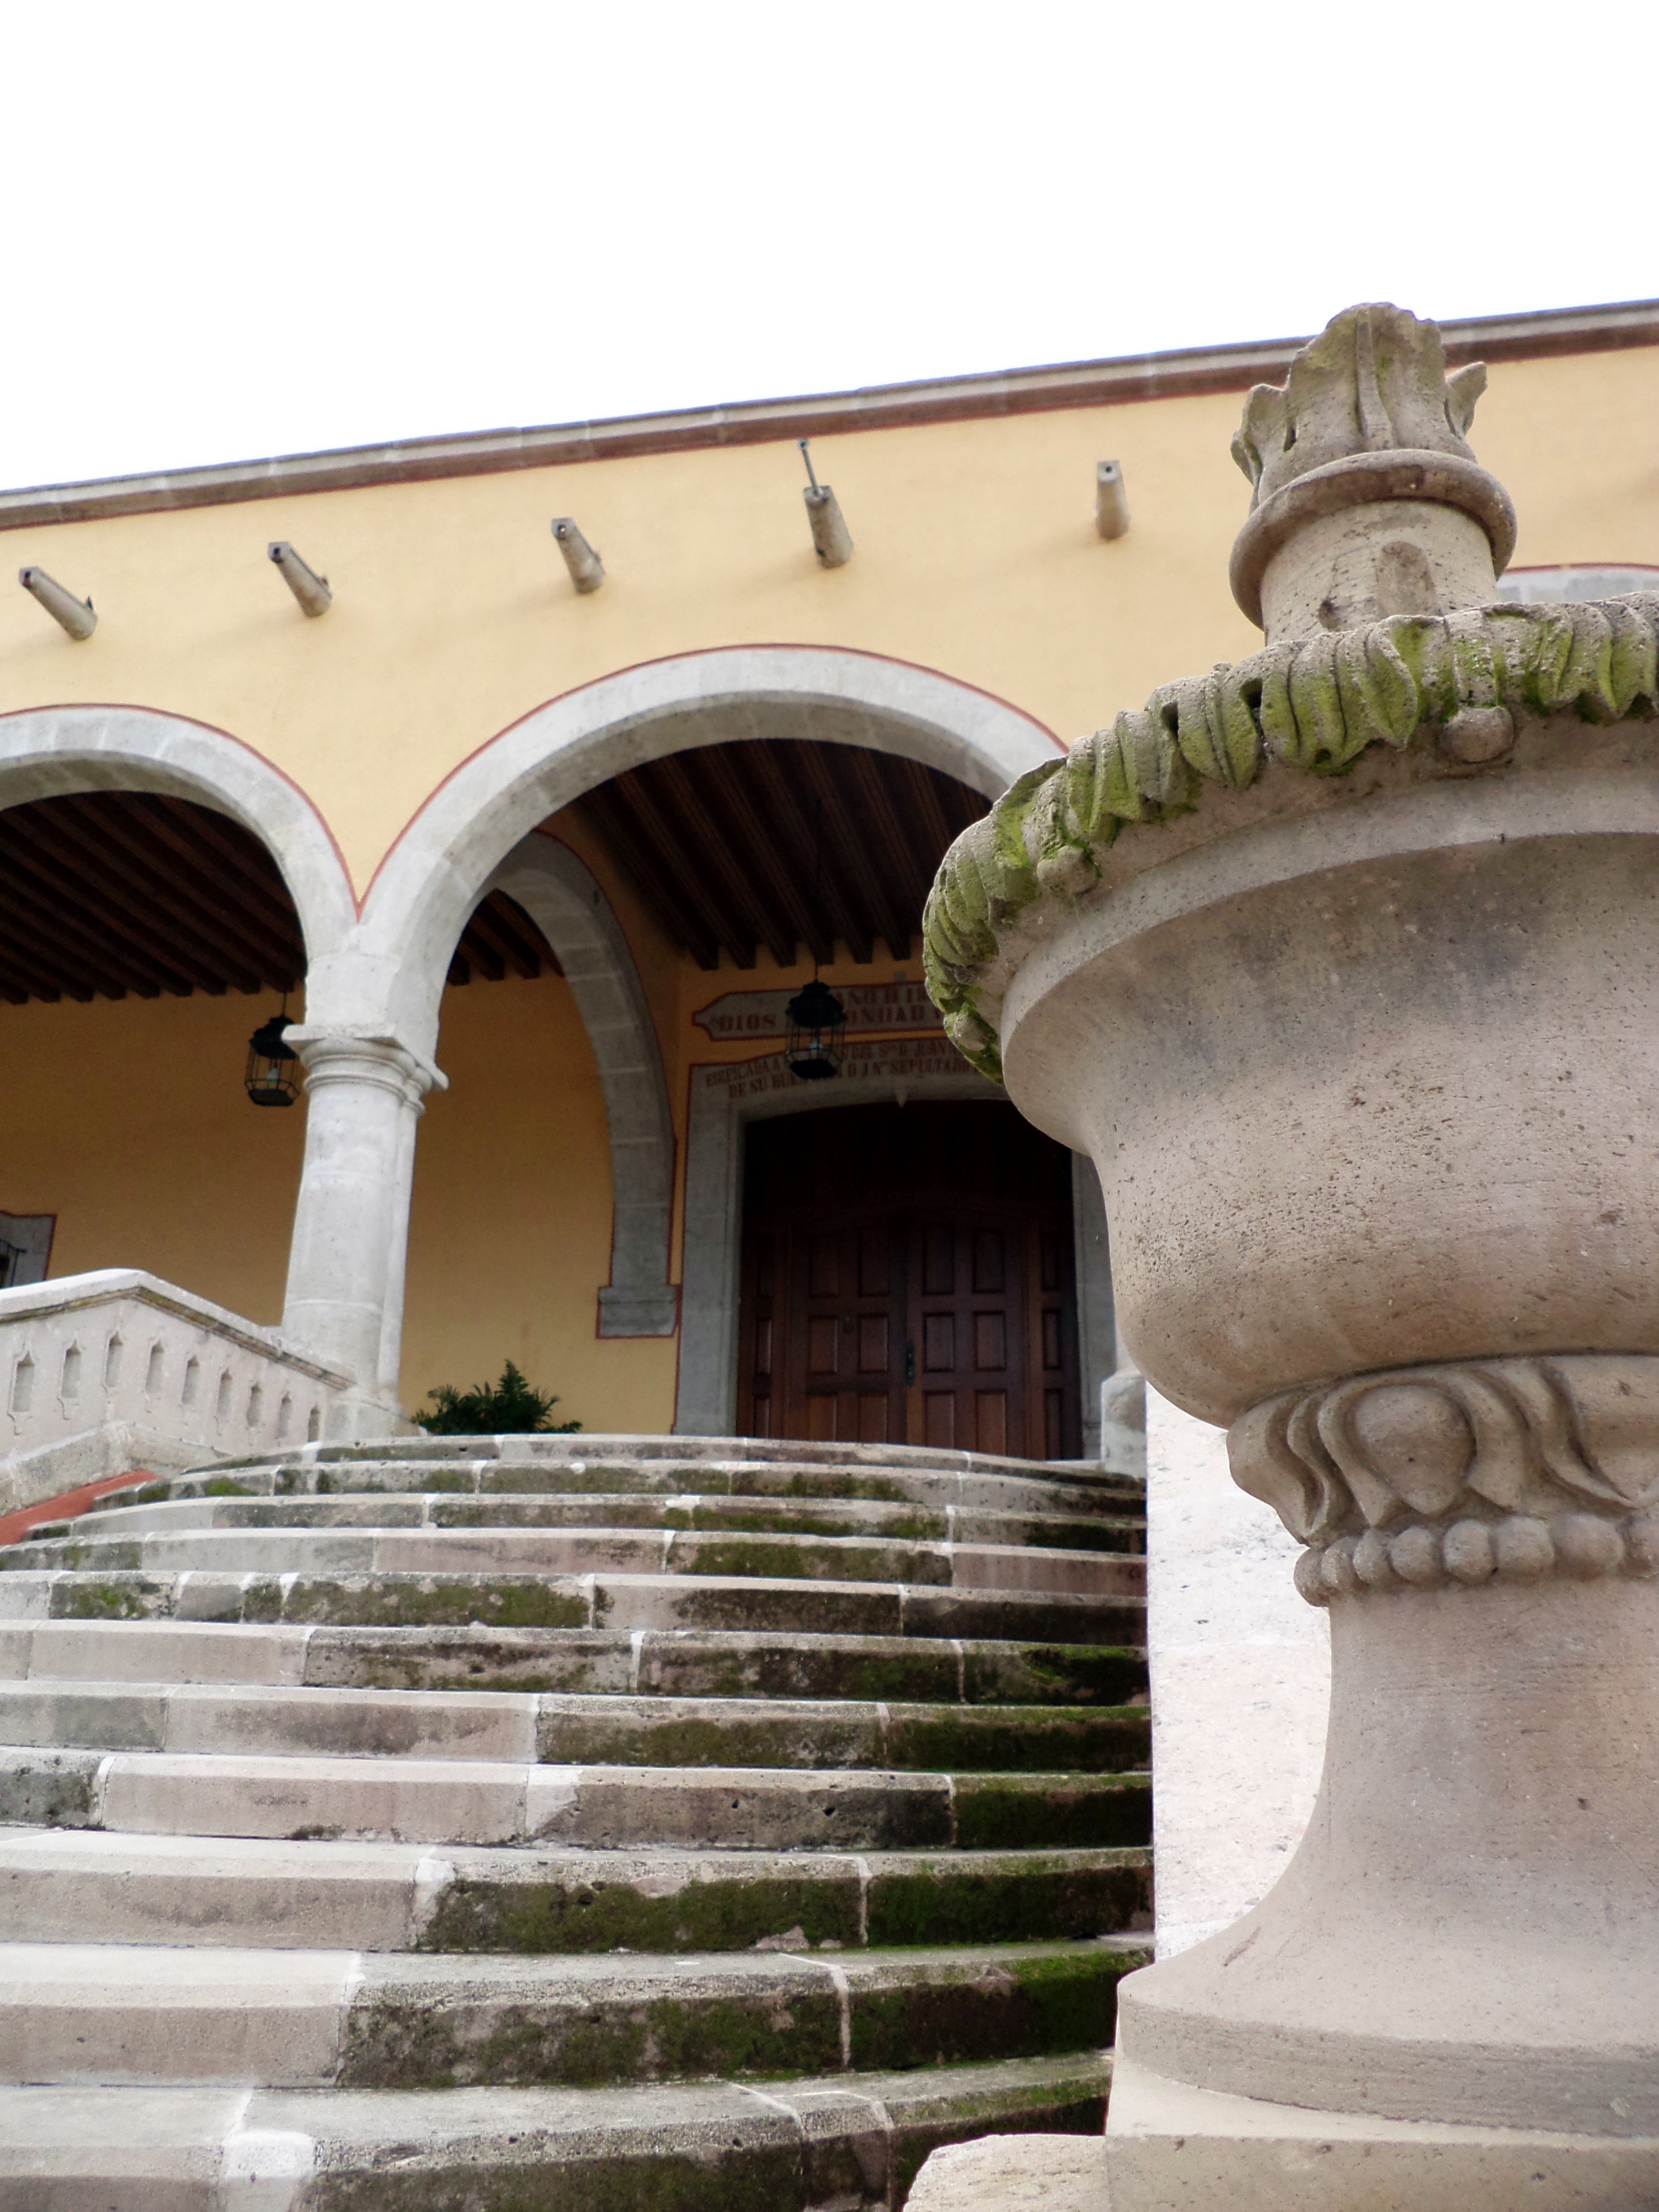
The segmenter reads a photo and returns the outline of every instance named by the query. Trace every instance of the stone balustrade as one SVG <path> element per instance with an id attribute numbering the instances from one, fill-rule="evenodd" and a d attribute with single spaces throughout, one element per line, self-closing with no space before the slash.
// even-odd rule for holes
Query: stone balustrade
<path id="1" fill-rule="evenodd" d="M 0 1291 L 0 1512 L 24 1506 L 79 1484 L 133 1468 L 172 1470 L 300 1444 L 324 1434 L 330 1406 L 347 1387 L 347 1377 L 296 1351 L 276 1332 L 251 1323 L 205 1299 L 137 1270 L 104 1270 Z"/>

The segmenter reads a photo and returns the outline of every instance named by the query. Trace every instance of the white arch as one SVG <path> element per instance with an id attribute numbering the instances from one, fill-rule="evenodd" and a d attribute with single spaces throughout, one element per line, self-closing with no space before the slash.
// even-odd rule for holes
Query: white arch
<path id="1" fill-rule="evenodd" d="M 0 805 L 95 791 L 149 790 L 193 801 L 237 820 L 270 850 L 284 878 L 298 915 L 310 968 L 340 953 L 351 935 L 356 919 L 356 903 L 343 860 L 319 813 L 295 785 L 246 744 L 211 726 L 155 710 L 126 706 L 60 706 L 0 714 Z"/>
<path id="2" fill-rule="evenodd" d="M 855 745 L 918 759 L 994 797 L 1021 774 L 1054 757 L 1060 741 L 1031 716 L 983 692 L 936 672 L 877 655 L 837 647 L 768 645 L 692 653 L 629 668 L 553 700 L 487 743 L 434 792 L 387 855 L 365 900 L 357 957 L 328 1018 L 388 1028 L 422 1054 L 434 1051 L 443 978 L 459 935 L 490 875 L 514 845 L 548 815 L 623 770 L 678 750 L 742 738 L 784 737 Z"/>
<path id="3" fill-rule="evenodd" d="M 550 836 L 531 835 L 514 848 L 484 887 L 509 896 L 532 917 L 557 954 L 592 1046 L 605 1102 L 612 1177 L 613 1222 L 611 1283 L 599 1291 L 600 1336 L 672 1335 L 677 1319 L 677 1294 L 668 1280 L 675 1148 L 666 1084 L 656 1031 L 630 950 L 601 887 L 575 853 Z"/>

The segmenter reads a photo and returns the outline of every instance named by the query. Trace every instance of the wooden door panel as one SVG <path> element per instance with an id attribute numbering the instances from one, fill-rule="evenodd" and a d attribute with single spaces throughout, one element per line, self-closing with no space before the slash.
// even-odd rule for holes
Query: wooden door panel
<path id="1" fill-rule="evenodd" d="M 738 1422 L 755 1435 L 925 1443 L 934 1447 L 1059 1458 L 1079 1449 L 1069 1157 L 1001 1103 L 955 1105 L 927 1101 L 911 1107 L 852 1105 L 752 1126 L 746 1150 Z"/>
<path id="2" fill-rule="evenodd" d="M 981 1452 L 1001 1455 L 1008 1450 L 1007 1394 L 1001 1391 L 979 1390 L 975 1392 L 975 1440 L 972 1449 Z"/>
<path id="3" fill-rule="evenodd" d="M 921 1329 L 923 1347 L 922 1369 L 927 1375 L 953 1374 L 957 1365 L 955 1316 L 950 1313 L 924 1313 Z"/>
<path id="4" fill-rule="evenodd" d="M 973 1318 L 974 1365 L 976 1370 L 1003 1370 L 1007 1367 L 1007 1316 L 1001 1311 L 976 1311 Z"/>

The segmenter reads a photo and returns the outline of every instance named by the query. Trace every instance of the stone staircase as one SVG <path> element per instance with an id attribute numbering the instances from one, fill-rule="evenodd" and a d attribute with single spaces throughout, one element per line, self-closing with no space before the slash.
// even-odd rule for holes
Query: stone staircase
<path id="1" fill-rule="evenodd" d="M 0 2205 L 7 2212 L 786 2212 L 898 2206 L 930 2148 L 989 2130 L 1099 2130 L 1118 1978 L 1149 1956 L 1149 1814 L 1139 1485 L 1097 1470 L 885 1446 L 561 1436 L 319 1449 L 161 1483 L 0 1552 Z"/>

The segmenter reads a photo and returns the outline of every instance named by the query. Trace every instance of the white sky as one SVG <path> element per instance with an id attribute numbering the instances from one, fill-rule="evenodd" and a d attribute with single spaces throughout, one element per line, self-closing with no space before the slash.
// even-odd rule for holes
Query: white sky
<path id="1" fill-rule="evenodd" d="M 1659 295 L 1649 127 L 1659 27 L 1654 0 L 1609 0 L 1580 9 L 1468 0 L 1233 0 L 1226 7 L 1152 0 L 547 0 L 435 7 L 428 0 L 79 0 L 70 8 L 13 0 L 0 19 L 5 211 L 0 289 L 0 484 L 14 486 L 514 423 L 541 423 L 1310 331 L 1351 300 L 1386 297 L 1444 318 Z"/>

